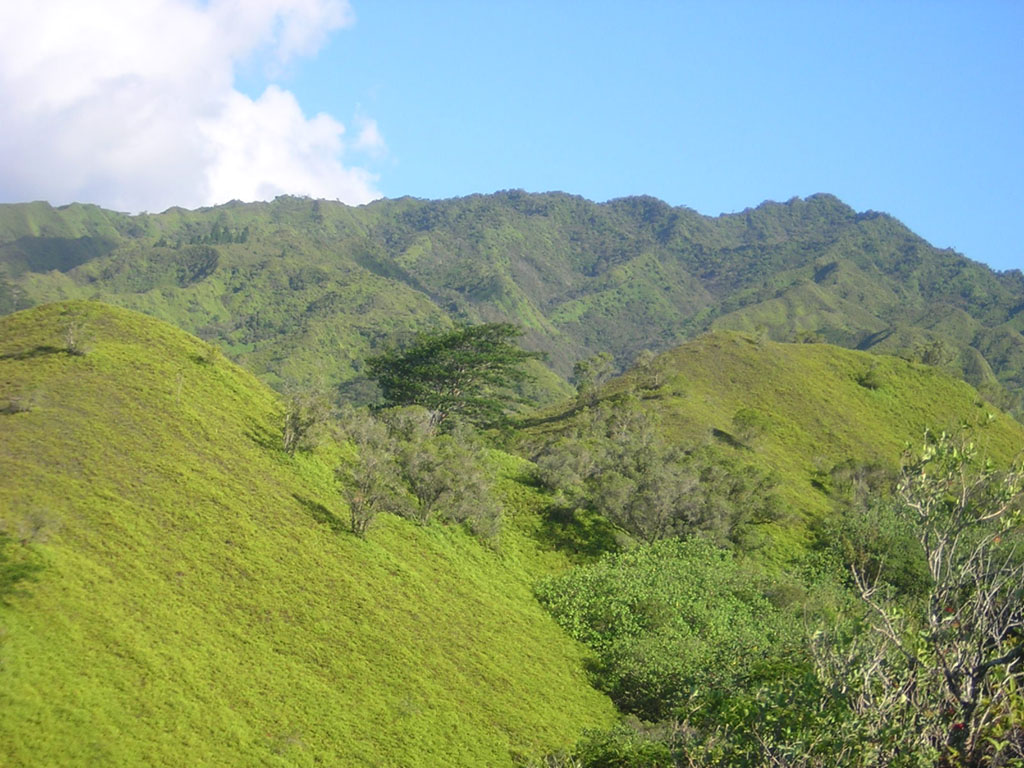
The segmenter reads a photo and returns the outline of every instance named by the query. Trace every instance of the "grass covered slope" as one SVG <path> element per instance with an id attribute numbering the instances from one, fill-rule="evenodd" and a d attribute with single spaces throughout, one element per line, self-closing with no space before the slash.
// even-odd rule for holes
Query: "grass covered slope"
<path id="1" fill-rule="evenodd" d="M 1005 463 L 1024 452 L 1024 427 L 983 400 L 971 386 L 932 366 L 910 363 L 898 358 L 849 350 L 825 344 L 792 344 L 757 340 L 740 333 L 714 331 L 662 355 L 644 370 L 635 370 L 607 384 L 601 390 L 600 401 L 614 406 L 617 398 L 636 396 L 639 406 L 653 414 L 660 429 L 675 444 L 690 448 L 706 445 L 721 464 L 735 468 L 750 465 L 772 476 L 786 516 L 764 530 L 770 552 L 781 555 L 793 554 L 807 536 L 807 526 L 835 509 L 836 498 L 829 493 L 834 470 L 853 464 L 871 464 L 895 471 L 906 444 L 919 445 L 925 429 L 955 429 L 962 423 L 978 426 L 974 436 L 984 454 Z M 527 444 L 538 447 L 569 428 L 582 417 L 575 407 L 561 414 L 554 412 L 526 431 Z"/>
<path id="2" fill-rule="evenodd" d="M 273 392 L 197 339 L 154 319 L 100 304 L 77 302 L 39 307 L 0 319 L 0 507 L 3 525 L 37 553 L 44 566 L 38 580 L 0 612 L 0 763 L 7 765 L 331 765 L 360 766 L 512 765 L 512 754 L 537 754 L 572 742 L 583 728 L 608 724 L 611 705 L 586 685 L 580 652 L 533 600 L 520 557 L 527 549 L 510 525 L 499 551 L 489 550 L 455 528 L 417 526 L 386 516 L 365 542 L 322 522 L 344 514 L 332 477 L 333 450 L 291 458 L 278 449 L 279 408 Z M 67 354 L 66 333 L 73 326 L 84 355 Z"/>

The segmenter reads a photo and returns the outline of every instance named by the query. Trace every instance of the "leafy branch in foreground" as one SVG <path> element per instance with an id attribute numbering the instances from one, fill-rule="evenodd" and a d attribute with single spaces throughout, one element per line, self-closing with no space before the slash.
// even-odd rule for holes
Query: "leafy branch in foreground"
<path id="1" fill-rule="evenodd" d="M 1020 718 L 1022 685 L 1024 681 L 1024 558 L 1020 549 L 1023 531 L 1020 504 L 1024 478 L 1020 470 L 999 474 L 991 463 L 979 460 L 972 444 L 946 434 L 930 435 L 920 455 L 906 456 L 895 491 L 895 512 L 910 524 L 925 560 L 931 584 L 921 603 L 901 604 L 884 589 L 878 572 L 851 568 L 856 589 L 868 611 L 869 632 L 844 643 L 824 632 L 815 641 L 821 675 L 846 699 L 868 742 L 875 744 L 882 764 L 899 764 L 900 754 L 930 754 L 932 760 L 960 766 L 1004 765 L 1024 763 L 1024 725 Z"/>
<path id="2" fill-rule="evenodd" d="M 420 405 L 431 411 L 434 425 L 440 425 L 452 416 L 458 416 L 479 426 L 491 426 L 505 421 L 511 406 L 522 401 L 514 394 L 516 385 L 531 378 L 523 366 L 528 360 L 541 358 L 540 353 L 523 350 L 514 341 L 524 333 L 514 325 L 503 323 L 490 323 L 478 325 L 463 325 L 446 332 L 420 335 L 412 345 L 404 349 L 391 349 L 366 361 L 369 373 L 377 381 L 387 406 Z"/>

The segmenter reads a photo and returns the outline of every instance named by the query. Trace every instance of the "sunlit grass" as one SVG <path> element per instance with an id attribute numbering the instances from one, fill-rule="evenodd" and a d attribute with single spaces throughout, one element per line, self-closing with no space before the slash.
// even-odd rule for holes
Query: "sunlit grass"
<path id="1" fill-rule="evenodd" d="M 0 319 L 0 399 L 30 397 L 28 411 L 0 415 L 0 506 L 3 524 L 38 552 L 45 566 L 38 580 L 0 616 L 4 632 L 0 655 L 0 761 L 7 765 L 511 765 L 513 753 L 533 754 L 571 743 L 583 728 L 608 723 L 610 704 L 587 686 L 580 651 L 535 603 L 529 586 L 535 576 L 565 565 L 555 554 L 543 554 L 511 521 L 497 546 L 484 546 L 457 527 L 422 527 L 384 515 L 365 541 L 320 523 L 313 512 L 317 504 L 346 519 L 331 469 L 340 449 L 326 444 L 316 453 L 290 457 L 278 448 L 279 406 L 274 393 L 200 341 L 157 321 L 103 304 L 73 303 L 43 307 Z M 73 319 L 81 325 L 86 355 L 68 355 L 61 347 L 62 328 Z M 509 501 L 534 492 L 510 479 L 503 486 Z"/>

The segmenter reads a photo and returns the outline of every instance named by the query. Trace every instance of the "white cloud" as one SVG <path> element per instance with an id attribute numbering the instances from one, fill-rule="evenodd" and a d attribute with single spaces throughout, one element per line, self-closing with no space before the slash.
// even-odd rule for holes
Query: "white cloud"
<path id="1" fill-rule="evenodd" d="M 223 112 L 200 127 L 208 146 L 214 149 L 214 160 L 207 171 L 212 199 L 270 199 L 278 194 L 296 193 L 319 197 L 335 197 L 338 190 L 346 190 L 350 199 L 361 202 L 373 199 L 372 178 L 365 170 L 344 167 L 335 159 L 341 154 L 344 126 L 325 114 L 306 119 L 293 95 L 271 85 L 258 100 L 254 101 L 238 93 L 233 94 Z"/>
<path id="2" fill-rule="evenodd" d="M 355 121 L 359 131 L 352 145 L 354 149 L 374 156 L 383 154 L 386 149 L 386 145 L 375 120 L 361 116 Z"/>
<path id="3" fill-rule="evenodd" d="M 272 85 L 255 101 L 234 88 L 234 66 L 257 55 L 282 65 L 294 56 L 314 54 L 331 31 L 353 23 L 347 0 L 134 0 L 35 0 L 31 3 L 0 3 L 0 201 L 46 199 L 59 204 L 79 199 L 125 210 L 161 210 L 171 205 L 196 206 L 241 199 L 266 199 L 280 193 L 305 194 L 359 204 L 378 196 L 371 173 L 342 164 L 346 150 L 377 151 L 384 145 L 374 123 L 360 118 L 356 140 L 347 146 L 344 126 L 327 114 L 306 117 L 292 94 Z"/>

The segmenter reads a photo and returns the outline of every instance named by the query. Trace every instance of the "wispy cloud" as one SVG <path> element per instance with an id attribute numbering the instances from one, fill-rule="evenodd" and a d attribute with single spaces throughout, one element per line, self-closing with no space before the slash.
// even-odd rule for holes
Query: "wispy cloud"
<path id="1" fill-rule="evenodd" d="M 354 149 L 364 152 L 372 156 L 378 156 L 386 152 L 386 144 L 375 120 L 360 115 L 354 122 L 358 132 L 352 145 Z"/>
<path id="2" fill-rule="evenodd" d="M 81 200 L 133 211 L 220 203 L 232 199 L 267 199 L 279 193 L 305 194 L 361 204 L 378 196 L 371 172 L 348 164 L 345 151 L 379 151 L 383 144 L 374 122 L 360 117 L 355 138 L 348 143 L 343 125 L 328 114 L 306 116 L 292 93 L 272 84 L 255 100 L 235 89 L 235 66 L 256 57 L 278 68 L 297 56 L 315 54 L 330 32 L 353 24 L 353 14 L 345 0 L 135 0 L 129 4 L 118 0 L 36 0 L 32 3 L 0 3 L 0 200 L 47 199 L 57 203 Z"/>

